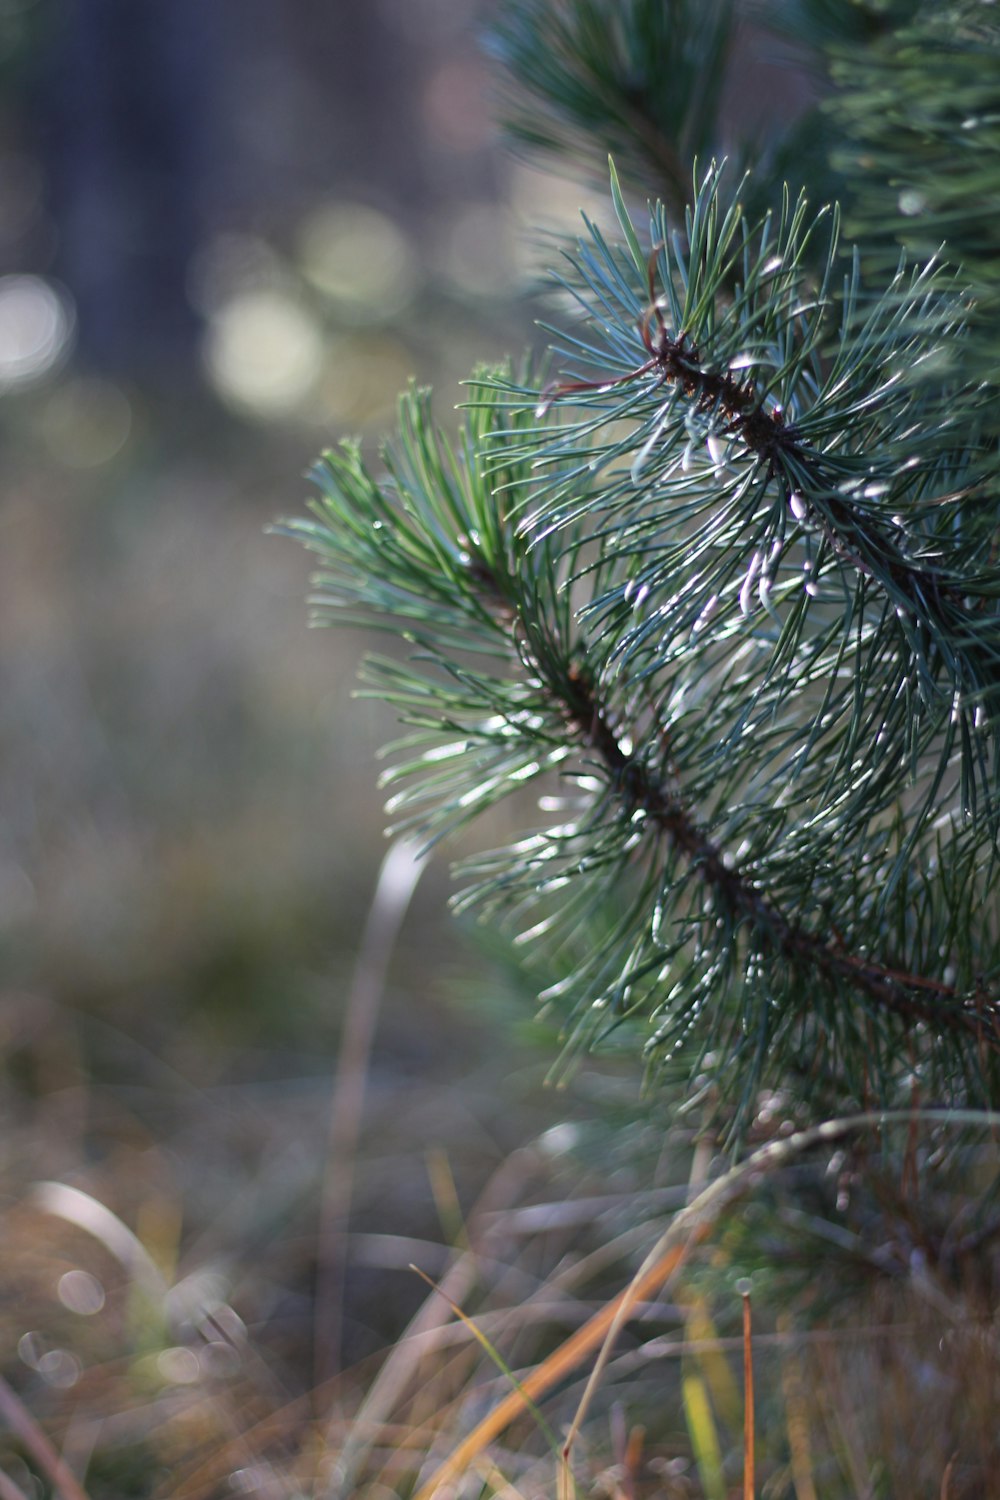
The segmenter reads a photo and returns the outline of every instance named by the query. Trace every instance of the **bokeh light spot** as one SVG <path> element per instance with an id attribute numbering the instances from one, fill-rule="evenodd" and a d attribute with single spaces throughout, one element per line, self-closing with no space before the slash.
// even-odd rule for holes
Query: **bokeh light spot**
<path id="1" fill-rule="evenodd" d="M 18 1356 L 25 1365 L 34 1370 L 38 1369 L 40 1360 L 46 1351 L 47 1345 L 41 1334 L 36 1331 L 28 1331 L 18 1339 L 17 1350 Z"/>
<path id="2" fill-rule="evenodd" d="M 288 416 L 306 398 L 323 368 L 324 342 L 307 308 L 291 293 L 272 288 L 238 294 L 220 308 L 210 323 L 205 346 L 205 362 L 209 378 L 224 401 L 262 419 Z"/>
<path id="3" fill-rule="evenodd" d="M 72 339 L 74 319 L 68 295 L 43 278 L 31 275 L 13 275 L 0 278 L 0 392 L 36 381 L 54 369 L 67 355 Z"/>
<path id="4" fill-rule="evenodd" d="M 928 201 L 926 194 L 916 189 L 908 188 L 901 192 L 898 199 L 899 210 L 903 215 L 911 217 L 921 214 L 926 210 Z"/>
<path id="5" fill-rule="evenodd" d="M 104 1288 L 98 1278 L 83 1269 L 73 1269 L 61 1276 L 57 1285 L 57 1295 L 64 1306 L 69 1310 L 81 1316 L 93 1316 L 103 1309 L 106 1300 Z"/>
<path id="6" fill-rule="evenodd" d="M 199 1359 L 192 1349 L 182 1346 L 176 1346 L 164 1350 L 157 1356 L 157 1369 L 163 1380 L 172 1385 L 194 1384 L 199 1380 L 201 1373 Z"/>
<path id="7" fill-rule="evenodd" d="M 78 1381 L 82 1371 L 81 1361 L 71 1352 L 62 1348 L 54 1348 L 42 1355 L 37 1364 L 38 1372 L 48 1384 L 58 1389 L 69 1389 Z"/>
<path id="8" fill-rule="evenodd" d="M 299 234 L 299 260 L 303 274 L 319 290 L 336 301 L 342 315 L 360 321 L 387 318 L 401 310 L 414 296 L 417 284 L 416 258 L 408 238 L 391 218 L 362 204 L 327 206 L 306 217 Z"/>

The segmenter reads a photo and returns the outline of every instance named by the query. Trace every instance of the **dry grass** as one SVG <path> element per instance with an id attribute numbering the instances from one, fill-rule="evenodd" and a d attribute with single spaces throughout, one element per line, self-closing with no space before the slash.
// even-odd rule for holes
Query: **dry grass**
<path id="1" fill-rule="evenodd" d="M 785 1144 L 683 1205 L 689 1188 L 611 1191 L 551 1134 L 505 1158 L 448 1244 L 399 1235 L 354 1235 L 345 1242 L 349 1272 L 423 1263 L 437 1281 L 390 1347 L 319 1385 L 295 1390 L 286 1365 L 274 1358 L 260 1282 L 274 1266 L 166 1264 L 164 1219 L 181 1208 L 161 1199 L 159 1223 L 147 1208 L 140 1234 L 85 1191 L 48 1186 L 11 1212 L 6 1243 L 4 1328 L 17 1357 L 19 1399 L 2 1387 L 4 1497 L 40 1495 L 39 1480 L 63 1500 L 135 1495 L 190 1500 L 246 1494 L 285 1500 L 333 1495 L 390 1496 L 604 1497 L 608 1500 L 697 1497 L 965 1496 L 1000 1496 L 999 1386 L 992 1246 L 970 1244 L 957 1261 L 931 1252 L 934 1213 L 927 1211 L 925 1253 L 902 1255 L 902 1226 L 882 1203 L 880 1244 L 859 1236 L 852 1261 L 869 1260 L 854 1286 L 822 1286 L 850 1266 L 851 1214 L 831 1226 L 845 1242 L 819 1251 L 816 1224 L 781 1233 L 781 1200 L 807 1191 L 805 1167 Z M 752 1341 L 744 1324 L 749 1209 L 759 1208 Z M 980 1147 L 963 1163 L 966 1180 L 996 1172 L 993 1148 Z M 748 1428 L 745 1400 L 751 1351 L 757 1413 Z M 814 1294 L 778 1273 L 809 1265 Z M 825 1296 L 836 1313 L 817 1322 L 809 1307 Z"/>

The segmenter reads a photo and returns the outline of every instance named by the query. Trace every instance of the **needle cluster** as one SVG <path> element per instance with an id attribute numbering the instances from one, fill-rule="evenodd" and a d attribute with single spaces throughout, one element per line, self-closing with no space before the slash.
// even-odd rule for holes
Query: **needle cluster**
<path id="1" fill-rule="evenodd" d="M 321 557 L 316 612 L 383 626 L 403 638 L 409 653 L 369 661 L 365 688 L 392 703 L 409 727 L 386 776 L 397 826 L 440 838 L 515 791 L 535 790 L 536 817 L 512 844 L 466 861 L 457 905 L 506 923 L 546 981 L 541 1000 L 560 1019 L 570 1052 L 614 1037 L 640 1046 L 651 1068 L 713 1084 L 740 1130 L 762 1085 L 791 1085 L 815 1109 L 905 1098 L 990 1098 L 1000 1062 L 1000 932 L 992 889 L 996 855 L 1000 580 L 972 391 L 953 392 L 965 325 L 955 279 L 937 264 L 898 270 L 874 292 L 840 246 L 835 215 L 810 212 L 804 198 L 751 223 L 714 168 L 699 182 L 683 229 L 653 210 L 645 249 L 612 176 L 619 245 L 590 225 L 560 274 L 582 314 L 555 349 L 561 378 L 543 388 L 499 374 L 479 376 L 457 445 L 435 430 L 426 393 L 403 398 L 400 434 L 376 475 L 351 445 L 323 460 L 312 517 L 288 528 Z"/>

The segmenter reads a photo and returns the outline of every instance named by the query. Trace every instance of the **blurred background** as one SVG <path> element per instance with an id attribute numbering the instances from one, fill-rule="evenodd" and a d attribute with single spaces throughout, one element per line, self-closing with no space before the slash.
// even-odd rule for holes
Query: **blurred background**
<path id="1" fill-rule="evenodd" d="M 435 386 L 446 425 L 474 362 L 518 353 L 533 331 L 519 289 L 533 254 L 521 227 L 576 213 L 582 194 L 501 154 L 474 0 L 2 0 L 0 22 L 0 917 L 6 1268 L 0 1287 L 5 1372 L 44 1422 L 117 1409 L 121 1429 L 89 1464 L 94 1493 L 152 1492 L 149 1419 L 125 1408 L 196 1380 L 178 1332 L 107 1319 L 122 1271 L 87 1203 L 106 1206 L 171 1286 L 193 1277 L 256 1332 L 282 1390 L 301 1392 L 313 1383 L 313 1288 L 333 1070 L 358 943 L 386 845 L 373 753 L 394 731 L 381 708 L 350 699 L 362 638 L 306 629 L 309 559 L 266 527 L 306 503 L 305 471 L 324 445 L 359 432 L 372 452 L 410 375 Z M 532 1016 L 445 915 L 448 875 L 442 859 L 424 876 L 391 968 L 364 1118 L 353 1218 L 358 1232 L 441 1236 L 441 1182 L 452 1182 L 458 1212 L 512 1148 L 573 1108 L 542 1087 L 551 1054 L 511 1026 Z M 348 1268 L 345 1363 L 383 1347 L 426 1293 L 402 1262 L 379 1272 L 360 1253 Z M 141 1453 L 142 1479 L 101 1479 L 108 1452 Z M 87 1196 L 38 1198 L 43 1179 Z"/>

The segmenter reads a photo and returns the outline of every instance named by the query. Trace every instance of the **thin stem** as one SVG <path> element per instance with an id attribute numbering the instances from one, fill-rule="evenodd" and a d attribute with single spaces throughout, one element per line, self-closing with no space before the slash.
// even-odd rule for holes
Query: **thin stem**
<path id="1" fill-rule="evenodd" d="M 21 1441 L 27 1451 L 51 1482 L 54 1490 L 61 1500 L 88 1500 L 87 1494 L 80 1482 L 32 1415 L 4 1378 L 0 1376 L 0 1416 Z"/>
<path id="2" fill-rule="evenodd" d="M 744 1402 L 744 1467 L 743 1488 L 744 1500 L 755 1500 L 755 1429 L 751 1302 L 749 1292 L 744 1291 L 742 1295 L 743 1307 Z"/>
<path id="3" fill-rule="evenodd" d="M 383 862 L 362 938 L 348 1000 L 331 1102 L 327 1163 L 320 1209 L 315 1300 L 315 1371 L 317 1386 L 338 1372 L 341 1356 L 343 1283 L 345 1264 L 345 1239 L 349 1221 L 358 1144 L 371 1051 L 388 965 L 404 917 L 426 861 L 409 842 L 394 843 Z"/>

